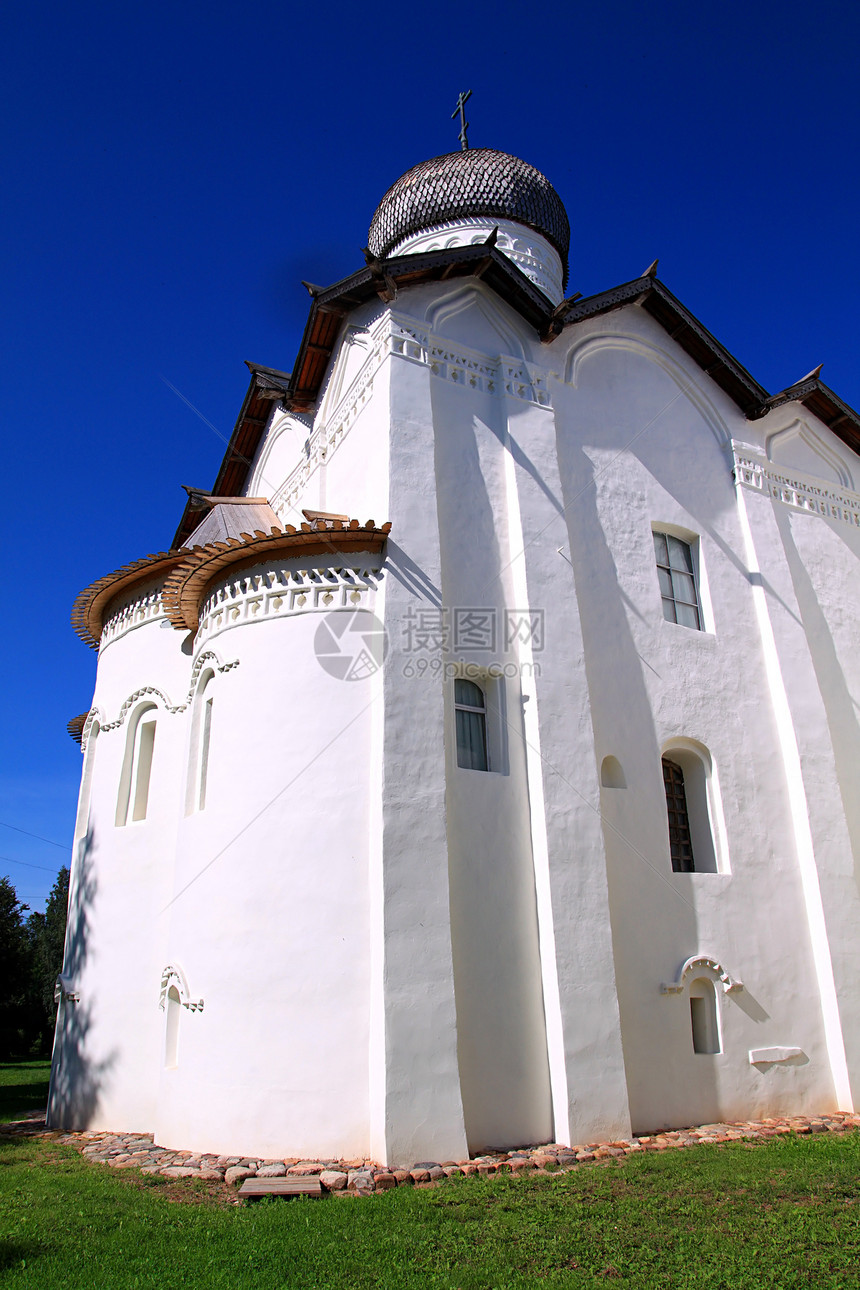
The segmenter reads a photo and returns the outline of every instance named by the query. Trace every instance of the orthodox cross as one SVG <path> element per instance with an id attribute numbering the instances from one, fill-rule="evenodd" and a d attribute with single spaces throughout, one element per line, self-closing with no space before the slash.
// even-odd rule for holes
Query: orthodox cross
<path id="1" fill-rule="evenodd" d="M 460 91 L 456 107 L 451 119 L 455 119 L 459 114 L 461 126 L 459 137 L 462 150 L 467 150 L 469 146 L 467 135 L 468 123 L 465 117 L 465 104 L 471 96 L 472 90 L 465 92 Z"/>

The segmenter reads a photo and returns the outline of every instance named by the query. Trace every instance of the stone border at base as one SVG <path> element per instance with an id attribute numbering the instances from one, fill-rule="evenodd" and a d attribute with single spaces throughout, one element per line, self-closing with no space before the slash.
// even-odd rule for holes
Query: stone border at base
<path id="1" fill-rule="evenodd" d="M 839 1133 L 860 1127 L 860 1114 L 837 1112 L 814 1117 L 789 1116 L 750 1121 L 706 1124 L 685 1129 L 666 1130 L 615 1141 L 585 1143 L 569 1146 L 553 1143 L 507 1151 L 492 1151 L 460 1161 L 424 1161 L 415 1163 L 412 1168 L 391 1170 L 367 1159 L 332 1160 L 267 1159 L 175 1150 L 155 1145 L 152 1133 L 68 1132 L 47 1131 L 41 1118 L 0 1125 L 0 1135 L 45 1137 L 75 1147 L 90 1162 L 172 1178 L 193 1178 L 235 1186 L 252 1177 L 264 1178 L 318 1176 L 323 1191 L 337 1197 L 368 1196 L 405 1185 L 433 1186 L 453 1176 L 519 1175 L 567 1171 L 588 1162 L 623 1158 L 643 1152 L 743 1140 L 763 1140 L 791 1134 Z"/>

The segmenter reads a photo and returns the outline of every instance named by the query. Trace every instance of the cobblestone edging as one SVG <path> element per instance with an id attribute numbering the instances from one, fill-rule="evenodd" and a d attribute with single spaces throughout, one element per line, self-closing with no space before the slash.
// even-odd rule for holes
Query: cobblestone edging
<path id="1" fill-rule="evenodd" d="M 568 1147 L 554 1143 L 508 1151 L 493 1151 L 461 1161 L 418 1162 L 410 1169 L 389 1170 L 368 1159 L 308 1160 L 229 1156 L 169 1149 L 155 1145 L 152 1134 L 140 1133 L 79 1132 L 71 1133 L 44 1131 L 44 1121 L 19 1122 L 0 1127 L 0 1132 L 13 1135 L 36 1134 L 76 1147 L 88 1161 L 120 1169 L 134 1168 L 168 1178 L 193 1178 L 235 1185 L 249 1177 L 318 1176 L 324 1190 L 336 1196 L 369 1195 L 403 1185 L 433 1185 L 452 1176 L 541 1173 L 571 1170 L 584 1163 L 701 1144 L 745 1140 L 764 1140 L 788 1134 L 839 1133 L 860 1127 L 860 1114 L 836 1113 L 815 1117 L 792 1116 L 728 1123 L 717 1123 L 606 1142 L 594 1142 Z"/>

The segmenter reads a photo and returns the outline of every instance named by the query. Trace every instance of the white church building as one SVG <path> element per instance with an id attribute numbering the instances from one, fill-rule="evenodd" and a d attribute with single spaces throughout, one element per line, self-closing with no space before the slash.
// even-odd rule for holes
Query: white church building
<path id="1" fill-rule="evenodd" d="M 538 1142 L 578 1143 L 719 1120 L 850 1109 L 860 1093 L 860 493 L 860 419 L 814 374 L 770 395 L 656 277 L 656 270 L 591 297 L 566 296 L 570 225 L 549 181 L 526 162 L 492 149 L 466 149 L 416 165 L 386 192 L 372 220 L 365 266 L 341 282 L 310 290 L 309 318 L 291 373 L 250 364 L 250 385 L 214 487 L 192 490 L 173 546 L 100 578 L 78 596 L 73 623 L 99 657 L 92 707 L 69 726 L 82 743 L 83 765 L 51 1093 L 50 1122 L 73 1128 L 152 1131 L 165 1146 L 267 1157 L 370 1158 L 395 1166 Z"/>

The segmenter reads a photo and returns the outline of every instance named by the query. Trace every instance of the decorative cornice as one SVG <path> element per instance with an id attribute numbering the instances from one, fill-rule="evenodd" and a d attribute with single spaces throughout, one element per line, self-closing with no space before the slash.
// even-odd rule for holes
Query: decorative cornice
<path id="1" fill-rule="evenodd" d="M 300 570 L 268 569 L 263 573 L 250 572 L 215 586 L 201 606 L 198 641 L 205 641 L 225 629 L 241 623 L 265 621 L 274 617 L 288 617 L 303 613 L 324 612 L 337 609 L 369 609 L 381 575 L 378 567 L 340 566 L 316 567 Z"/>
<path id="2" fill-rule="evenodd" d="M 167 574 L 189 553 L 183 548 L 176 548 L 166 552 L 158 552 L 129 563 L 92 583 L 77 596 L 72 609 L 71 620 L 73 628 L 80 638 L 93 649 L 99 648 L 107 610 L 110 604 L 120 594 L 138 583 Z"/>
<path id="3" fill-rule="evenodd" d="M 683 992 L 688 979 L 701 971 L 706 971 L 716 976 L 722 987 L 724 993 L 733 993 L 742 991 L 744 987 L 742 981 L 731 977 L 727 970 L 715 959 L 709 956 L 699 955 L 688 958 L 683 964 L 675 981 L 667 983 L 662 983 L 660 989 L 662 994 L 677 994 Z"/>
<path id="4" fill-rule="evenodd" d="M 371 519 L 363 527 L 356 518 L 346 523 L 338 520 L 303 523 L 300 530 L 288 524 L 284 531 L 274 526 L 268 535 L 260 531 L 193 549 L 167 580 L 163 593 L 163 603 L 168 617 L 176 629 L 196 632 L 199 626 L 201 606 L 212 583 L 229 568 L 234 572 L 279 559 L 314 556 L 323 554 L 338 557 L 351 551 L 372 552 L 381 550 L 391 528 L 390 522 L 378 528 Z"/>
<path id="5" fill-rule="evenodd" d="M 532 403 L 547 408 L 551 406 L 546 369 L 525 359 L 506 356 L 490 356 L 434 335 L 412 319 L 390 313 L 390 353 L 428 367 L 432 375 L 464 388 Z"/>
<path id="6" fill-rule="evenodd" d="M 157 586 L 129 600 L 104 620 L 100 641 L 102 648 L 136 628 L 157 619 L 164 619 L 164 611 L 161 596 L 161 587 Z"/>
<path id="7" fill-rule="evenodd" d="M 792 508 L 842 522 L 854 527 L 860 527 L 860 494 L 790 468 L 782 469 L 747 449 L 733 444 L 733 474 L 735 483 Z"/>
<path id="8" fill-rule="evenodd" d="M 204 999 L 192 999 L 185 974 L 179 964 L 171 963 L 163 969 L 161 977 L 159 1007 L 163 1011 L 166 1006 L 168 992 L 171 985 L 175 985 L 179 994 L 182 1006 L 193 1012 L 202 1012 L 204 1008 Z"/>

